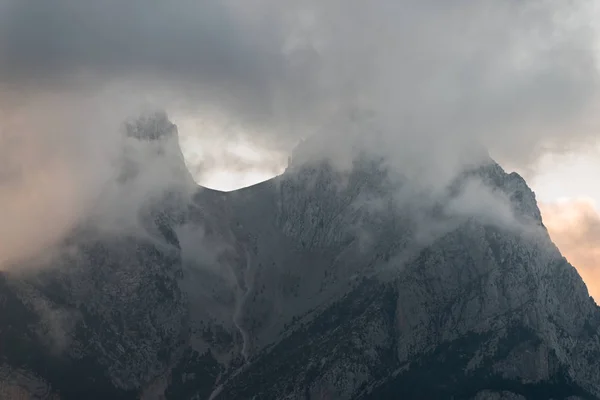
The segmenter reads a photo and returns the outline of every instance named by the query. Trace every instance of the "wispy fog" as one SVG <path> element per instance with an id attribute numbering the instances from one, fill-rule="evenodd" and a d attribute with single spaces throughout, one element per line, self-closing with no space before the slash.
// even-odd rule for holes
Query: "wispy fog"
<path id="1" fill-rule="evenodd" d="M 356 146 L 387 156 L 391 168 L 431 186 L 442 186 L 486 147 L 496 159 L 523 168 L 534 167 L 538 157 L 548 151 L 567 151 L 597 140 L 598 70 L 596 21 L 600 16 L 590 1 L 401 0 L 346 0 L 281 2 L 273 0 L 174 0 L 169 2 L 49 0 L 41 3 L 31 0 L 0 0 L 0 221 L 0 263 L 20 257 L 55 241 L 118 183 L 116 168 L 125 147 L 122 122 L 148 109 L 163 108 L 174 118 L 208 125 L 212 129 L 182 130 L 184 144 L 193 136 L 204 155 L 196 160 L 201 175 L 214 170 L 245 168 L 243 157 L 223 153 L 214 136 L 245 141 L 272 157 L 255 162 L 270 169 L 303 137 L 317 136 L 319 153 L 342 162 Z M 172 175 L 159 168 L 146 182 L 153 190 L 171 182 Z M 153 151 L 135 151 L 142 166 L 155 159 Z M 124 208 L 104 201 L 106 215 Z M 143 198 L 148 186 L 138 187 Z"/>

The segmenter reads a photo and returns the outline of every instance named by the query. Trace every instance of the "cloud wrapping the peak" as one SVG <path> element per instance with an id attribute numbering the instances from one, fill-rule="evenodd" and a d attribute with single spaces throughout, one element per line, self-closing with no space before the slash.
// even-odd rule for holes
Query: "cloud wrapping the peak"
<path id="1" fill-rule="evenodd" d="M 273 0 L 185 0 L 159 1 L 0 0 L 0 219 L 22 226 L 22 244 L 39 225 L 38 215 L 45 209 L 65 210 L 61 223 L 47 223 L 61 229 L 39 232 L 40 243 L 56 237 L 91 205 L 115 174 L 114 164 L 123 147 L 121 123 L 144 108 L 164 108 L 177 120 L 203 122 L 213 128 L 181 131 L 182 143 L 200 143 L 206 159 L 197 161 L 204 169 L 236 169 L 245 162 L 218 154 L 231 154 L 216 146 L 215 135 L 252 143 L 253 148 L 265 148 L 266 160 L 256 161 L 268 170 L 272 154 L 288 152 L 300 139 L 311 135 L 319 137 L 318 151 L 327 157 L 346 159 L 353 143 L 388 157 L 392 168 L 435 185 L 445 185 L 468 160 L 472 148 L 487 147 L 493 156 L 517 166 L 531 165 L 547 148 L 564 151 L 597 139 L 595 108 L 598 104 L 597 34 L 593 25 L 598 16 L 591 1 L 395 0 L 311 0 L 284 2 Z M 55 183 L 39 185 L 40 176 L 46 176 Z M 8 228 L 2 235 L 18 235 Z M 170 179 L 167 173 L 155 179 Z"/>

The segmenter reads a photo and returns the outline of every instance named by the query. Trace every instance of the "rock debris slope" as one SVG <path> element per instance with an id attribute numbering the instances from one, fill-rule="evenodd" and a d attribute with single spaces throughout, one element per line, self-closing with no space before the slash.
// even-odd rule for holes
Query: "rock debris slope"
<path id="1" fill-rule="evenodd" d="M 412 183 L 389 176 L 383 160 L 360 155 L 344 173 L 325 161 L 294 162 L 281 177 L 228 194 L 194 186 L 177 144 L 177 132 L 164 115 L 148 116 L 129 126 L 122 166 L 113 198 L 143 189 L 135 204 L 135 214 L 121 220 L 127 228 L 83 221 L 55 252 L 39 261 L 44 267 L 0 275 L 0 398 L 69 399 L 507 399 L 600 399 L 600 313 L 575 269 L 561 255 L 547 235 L 533 193 L 519 175 L 506 173 L 491 159 L 462 173 L 448 189 L 434 198 L 409 197 Z M 505 201 L 508 210 L 479 212 L 476 206 L 459 207 L 473 188 Z M 158 175 L 169 177 L 164 185 L 145 185 Z"/>

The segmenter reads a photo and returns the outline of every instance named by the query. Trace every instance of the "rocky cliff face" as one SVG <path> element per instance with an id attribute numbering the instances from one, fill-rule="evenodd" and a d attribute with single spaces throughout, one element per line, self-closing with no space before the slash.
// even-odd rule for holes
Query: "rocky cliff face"
<path id="1" fill-rule="evenodd" d="M 90 222 L 82 224 L 65 242 L 63 248 L 40 262 L 47 265 L 33 273 L 0 275 L 0 393 L 4 398 L 77 399 L 344 399 L 453 398 L 457 399 L 600 398 L 600 313 L 575 269 L 561 255 L 545 231 L 534 195 L 520 176 L 506 173 L 491 160 L 462 174 L 444 192 L 433 198 L 409 196 L 411 184 L 388 175 L 383 161 L 360 156 L 343 172 L 321 161 L 295 165 L 279 178 L 239 191 L 223 193 L 192 186 L 179 153 L 170 143 L 174 127 L 161 118 L 145 120 L 129 130 L 128 140 L 144 142 L 143 152 L 156 152 L 156 157 L 137 157 L 130 151 L 121 185 L 135 184 L 141 173 L 168 169 L 178 183 L 152 192 L 137 208 L 135 229 L 105 230 Z M 153 158 L 152 166 L 137 162 Z"/>

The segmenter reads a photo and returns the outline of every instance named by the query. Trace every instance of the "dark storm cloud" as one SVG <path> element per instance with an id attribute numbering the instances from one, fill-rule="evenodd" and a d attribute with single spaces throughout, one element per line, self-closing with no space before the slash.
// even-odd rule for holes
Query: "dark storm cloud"
<path id="1" fill-rule="evenodd" d="M 243 27 L 235 25 L 225 6 L 217 1 L 184 1 L 162 2 L 135 0 L 123 1 L 104 0 L 99 2 L 66 0 L 53 0 L 45 2 L 4 0 L 0 20 L 3 78 L 10 81 L 29 80 L 46 77 L 67 79 L 69 75 L 85 69 L 116 76 L 149 72 L 198 79 L 209 81 L 236 78 L 250 83 L 261 74 L 269 73 L 271 55 L 265 52 L 258 57 L 254 53 L 264 51 L 265 47 L 253 46 L 252 40 L 261 39 L 256 37 L 244 36 Z"/>
<path id="2" fill-rule="evenodd" d="M 11 0 L 0 0 L 0 81 L 6 88 L 27 89 L 31 91 L 96 89 L 110 83 L 134 82 L 149 91 L 170 93 L 169 102 L 194 109 L 204 107 L 235 115 L 244 123 L 266 125 L 279 92 L 293 86 L 293 96 L 287 96 L 286 105 L 300 109 L 303 94 L 310 80 L 305 78 L 304 84 L 296 84 L 302 72 L 293 66 L 283 51 L 287 34 L 283 19 L 264 8 L 257 11 L 246 5 L 227 0 L 177 0 L 166 2 L 137 0 L 121 1 L 111 0 L 97 1 L 52 0 L 43 2 Z"/>
<path id="3" fill-rule="evenodd" d="M 270 0 L 199 0 L 150 1 L 0 0 L 0 81 L 5 87 L 36 92 L 42 90 L 97 90 L 98 86 L 132 84 L 157 97 L 167 107 L 184 110 L 191 115 L 207 110 L 227 121 L 236 120 L 255 135 L 255 140 L 295 139 L 317 131 L 357 107 L 376 110 L 378 128 L 387 132 L 390 139 L 417 141 L 421 147 L 439 139 L 461 143 L 477 140 L 501 154 L 525 162 L 543 146 L 559 146 L 585 136 L 580 127 L 566 139 L 565 125 L 582 124 L 581 114 L 597 95 L 596 64 L 592 47 L 595 39 L 585 20 L 587 3 L 580 1 L 567 3 L 550 0 L 531 2 L 377 0 L 366 2 L 355 0 L 303 1 L 281 2 Z"/>

